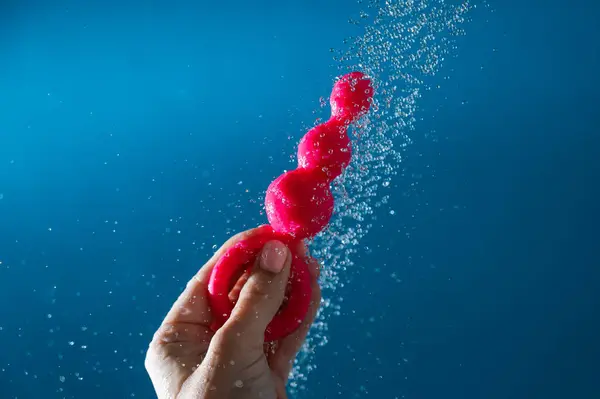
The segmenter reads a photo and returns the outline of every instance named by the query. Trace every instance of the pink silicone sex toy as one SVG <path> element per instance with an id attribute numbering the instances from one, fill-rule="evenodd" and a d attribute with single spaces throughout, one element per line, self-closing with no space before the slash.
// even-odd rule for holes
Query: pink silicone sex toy
<path id="1" fill-rule="evenodd" d="M 334 203 L 330 185 L 335 178 L 340 175 L 351 159 L 351 143 L 347 133 L 348 126 L 356 121 L 369 110 L 373 91 L 370 80 L 362 72 L 352 72 L 341 77 L 335 84 L 330 98 L 331 116 L 329 120 L 311 129 L 301 140 L 298 147 L 298 168 L 285 173 L 272 182 L 266 192 L 265 204 L 266 212 L 270 225 L 263 229 L 257 234 L 232 246 L 219 260 L 212 271 L 208 288 L 208 296 L 214 319 L 213 329 L 218 329 L 225 323 L 235 305 L 229 298 L 229 293 L 242 273 L 250 269 L 265 243 L 271 240 L 279 240 L 290 248 L 293 257 L 285 301 L 265 332 L 265 342 L 276 341 L 292 333 L 303 321 L 309 308 L 311 295 L 310 278 L 305 260 L 294 251 L 299 241 L 313 237 L 326 227 L 333 213 Z"/>

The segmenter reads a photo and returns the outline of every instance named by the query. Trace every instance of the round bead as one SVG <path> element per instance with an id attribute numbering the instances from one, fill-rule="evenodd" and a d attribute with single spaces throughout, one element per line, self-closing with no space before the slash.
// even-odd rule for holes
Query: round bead
<path id="1" fill-rule="evenodd" d="M 355 121 L 370 109 L 370 100 L 373 95 L 373 89 L 371 85 L 371 81 L 362 72 L 352 72 L 341 77 L 335 84 L 330 98 L 330 102 L 332 110 L 332 117 L 350 124 Z"/>
<path id="2" fill-rule="evenodd" d="M 334 201 L 327 176 L 321 171 L 317 169 L 297 169 L 285 173 L 271 183 L 266 193 L 265 206 L 268 220 L 275 231 L 300 239 L 312 237 L 319 233 L 328 224 L 333 212 Z"/>
<path id="3" fill-rule="evenodd" d="M 346 126 L 338 121 L 333 119 L 325 123 L 312 128 L 300 141 L 297 154 L 299 167 L 307 169 L 321 169 L 331 181 L 341 174 L 344 168 L 350 163 L 351 157 L 351 143 L 346 131 Z"/>

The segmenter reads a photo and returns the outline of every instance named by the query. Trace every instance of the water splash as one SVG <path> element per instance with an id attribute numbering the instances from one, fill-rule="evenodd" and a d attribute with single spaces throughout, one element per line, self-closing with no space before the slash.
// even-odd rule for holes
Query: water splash
<path id="1" fill-rule="evenodd" d="M 333 191 L 336 199 L 335 215 L 327 231 L 316 237 L 311 246 L 311 253 L 323 262 L 321 281 L 324 301 L 316 321 L 292 371 L 290 387 L 294 396 L 305 389 L 304 384 L 309 373 L 316 367 L 313 360 L 316 349 L 328 343 L 328 319 L 340 314 L 341 300 L 335 293 L 336 289 L 361 272 L 360 266 L 353 263 L 353 255 L 360 249 L 359 243 L 372 227 L 374 209 L 387 203 L 390 195 L 381 195 L 379 191 L 389 186 L 392 178 L 400 173 L 402 153 L 411 143 L 411 133 L 415 127 L 418 104 L 423 92 L 432 89 L 429 79 L 438 72 L 447 58 L 455 54 L 455 37 L 464 33 L 462 27 L 472 6 L 468 0 L 452 5 L 443 0 L 371 0 L 367 3 L 359 1 L 364 6 L 357 19 L 350 19 L 350 23 L 364 26 L 363 36 L 344 40 L 344 51 L 333 51 L 340 75 L 355 70 L 366 72 L 373 79 L 376 92 L 373 111 L 354 128 L 353 159 L 345 174 L 334 183 Z"/>

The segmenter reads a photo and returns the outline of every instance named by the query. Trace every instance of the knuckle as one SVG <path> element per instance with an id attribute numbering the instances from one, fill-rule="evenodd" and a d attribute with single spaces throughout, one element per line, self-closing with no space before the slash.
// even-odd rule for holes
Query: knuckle
<path id="1" fill-rule="evenodd" d="M 213 353 L 219 353 L 221 356 L 230 357 L 238 354 L 260 349 L 262 351 L 264 329 L 257 335 L 257 328 L 252 328 L 247 324 L 247 320 L 237 320 L 232 318 L 222 327 L 215 334 L 211 341 L 211 346 Z"/>
<path id="2" fill-rule="evenodd" d="M 264 284 L 266 283 L 257 278 L 250 279 L 253 281 L 249 281 L 246 285 L 246 294 L 253 298 L 259 298 L 268 297 L 270 292 L 270 287 L 274 282 L 269 283 L 271 284 Z"/>
<path id="3" fill-rule="evenodd" d="M 227 323 L 216 332 L 211 341 L 211 345 L 224 348 L 232 348 L 238 346 L 239 344 L 240 329 L 235 326 L 235 323 Z"/>
<path id="4" fill-rule="evenodd" d="M 236 353 L 241 351 L 240 339 L 239 335 L 236 331 L 236 329 L 229 326 L 223 326 L 213 337 L 210 344 L 210 350 L 214 358 L 217 359 L 229 358 Z"/>
<path id="5" fill-rule="evenodd" d="M 175 340 L 179 337 L 179 332 L 175 325 L 170 323 L 163 323 L 158 329 L 155 333 L 152 340 L 151 345 L 154 343 L 155 345 L 173 342 Z"/>

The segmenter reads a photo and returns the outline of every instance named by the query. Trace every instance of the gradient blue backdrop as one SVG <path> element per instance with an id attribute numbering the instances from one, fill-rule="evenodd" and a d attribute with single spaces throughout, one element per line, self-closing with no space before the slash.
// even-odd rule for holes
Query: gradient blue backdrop
<path id="1" fill-rule="evenodd" d="M 341 48 L 343 38 L 362 32 L 346 21 L 361 8 L 351 0 L 259 1 L 210 2 L 1 2 L 0 7 L 0 346 L 0 398 L 101 398 L 152 397 L 153 393 L 143 368 L 143 353 L 154 329 L 187 280 L 216 246 L 231 232 L 264 222 L 253 200 L 287 164 L 303 126 L 312 123 L 319 96 L 326 96 L 337 72 L 329 48 Z M 443 88 L 424 94 L 412 146 L 405 154 L 409 177 L 394 180 L 390 207 L 378 209 L 378 220 L 355 261 L 380 273 L 357 272 L 337 294 L 345 298 L 341 316 L 330 320 L 329 344 L 318 352 L 304 398 L 457 398 L 599 398 L 598 337 L 599 236 L 598 232 L 599 132 L 599 7 L 596 1 L 490 1 L 491 10 L 478 7 L 458 44 L 458 58 L 448 60 L 438 78 Z M 408 197 L 402 195 L 417 178 L 420 190 Z"/>

